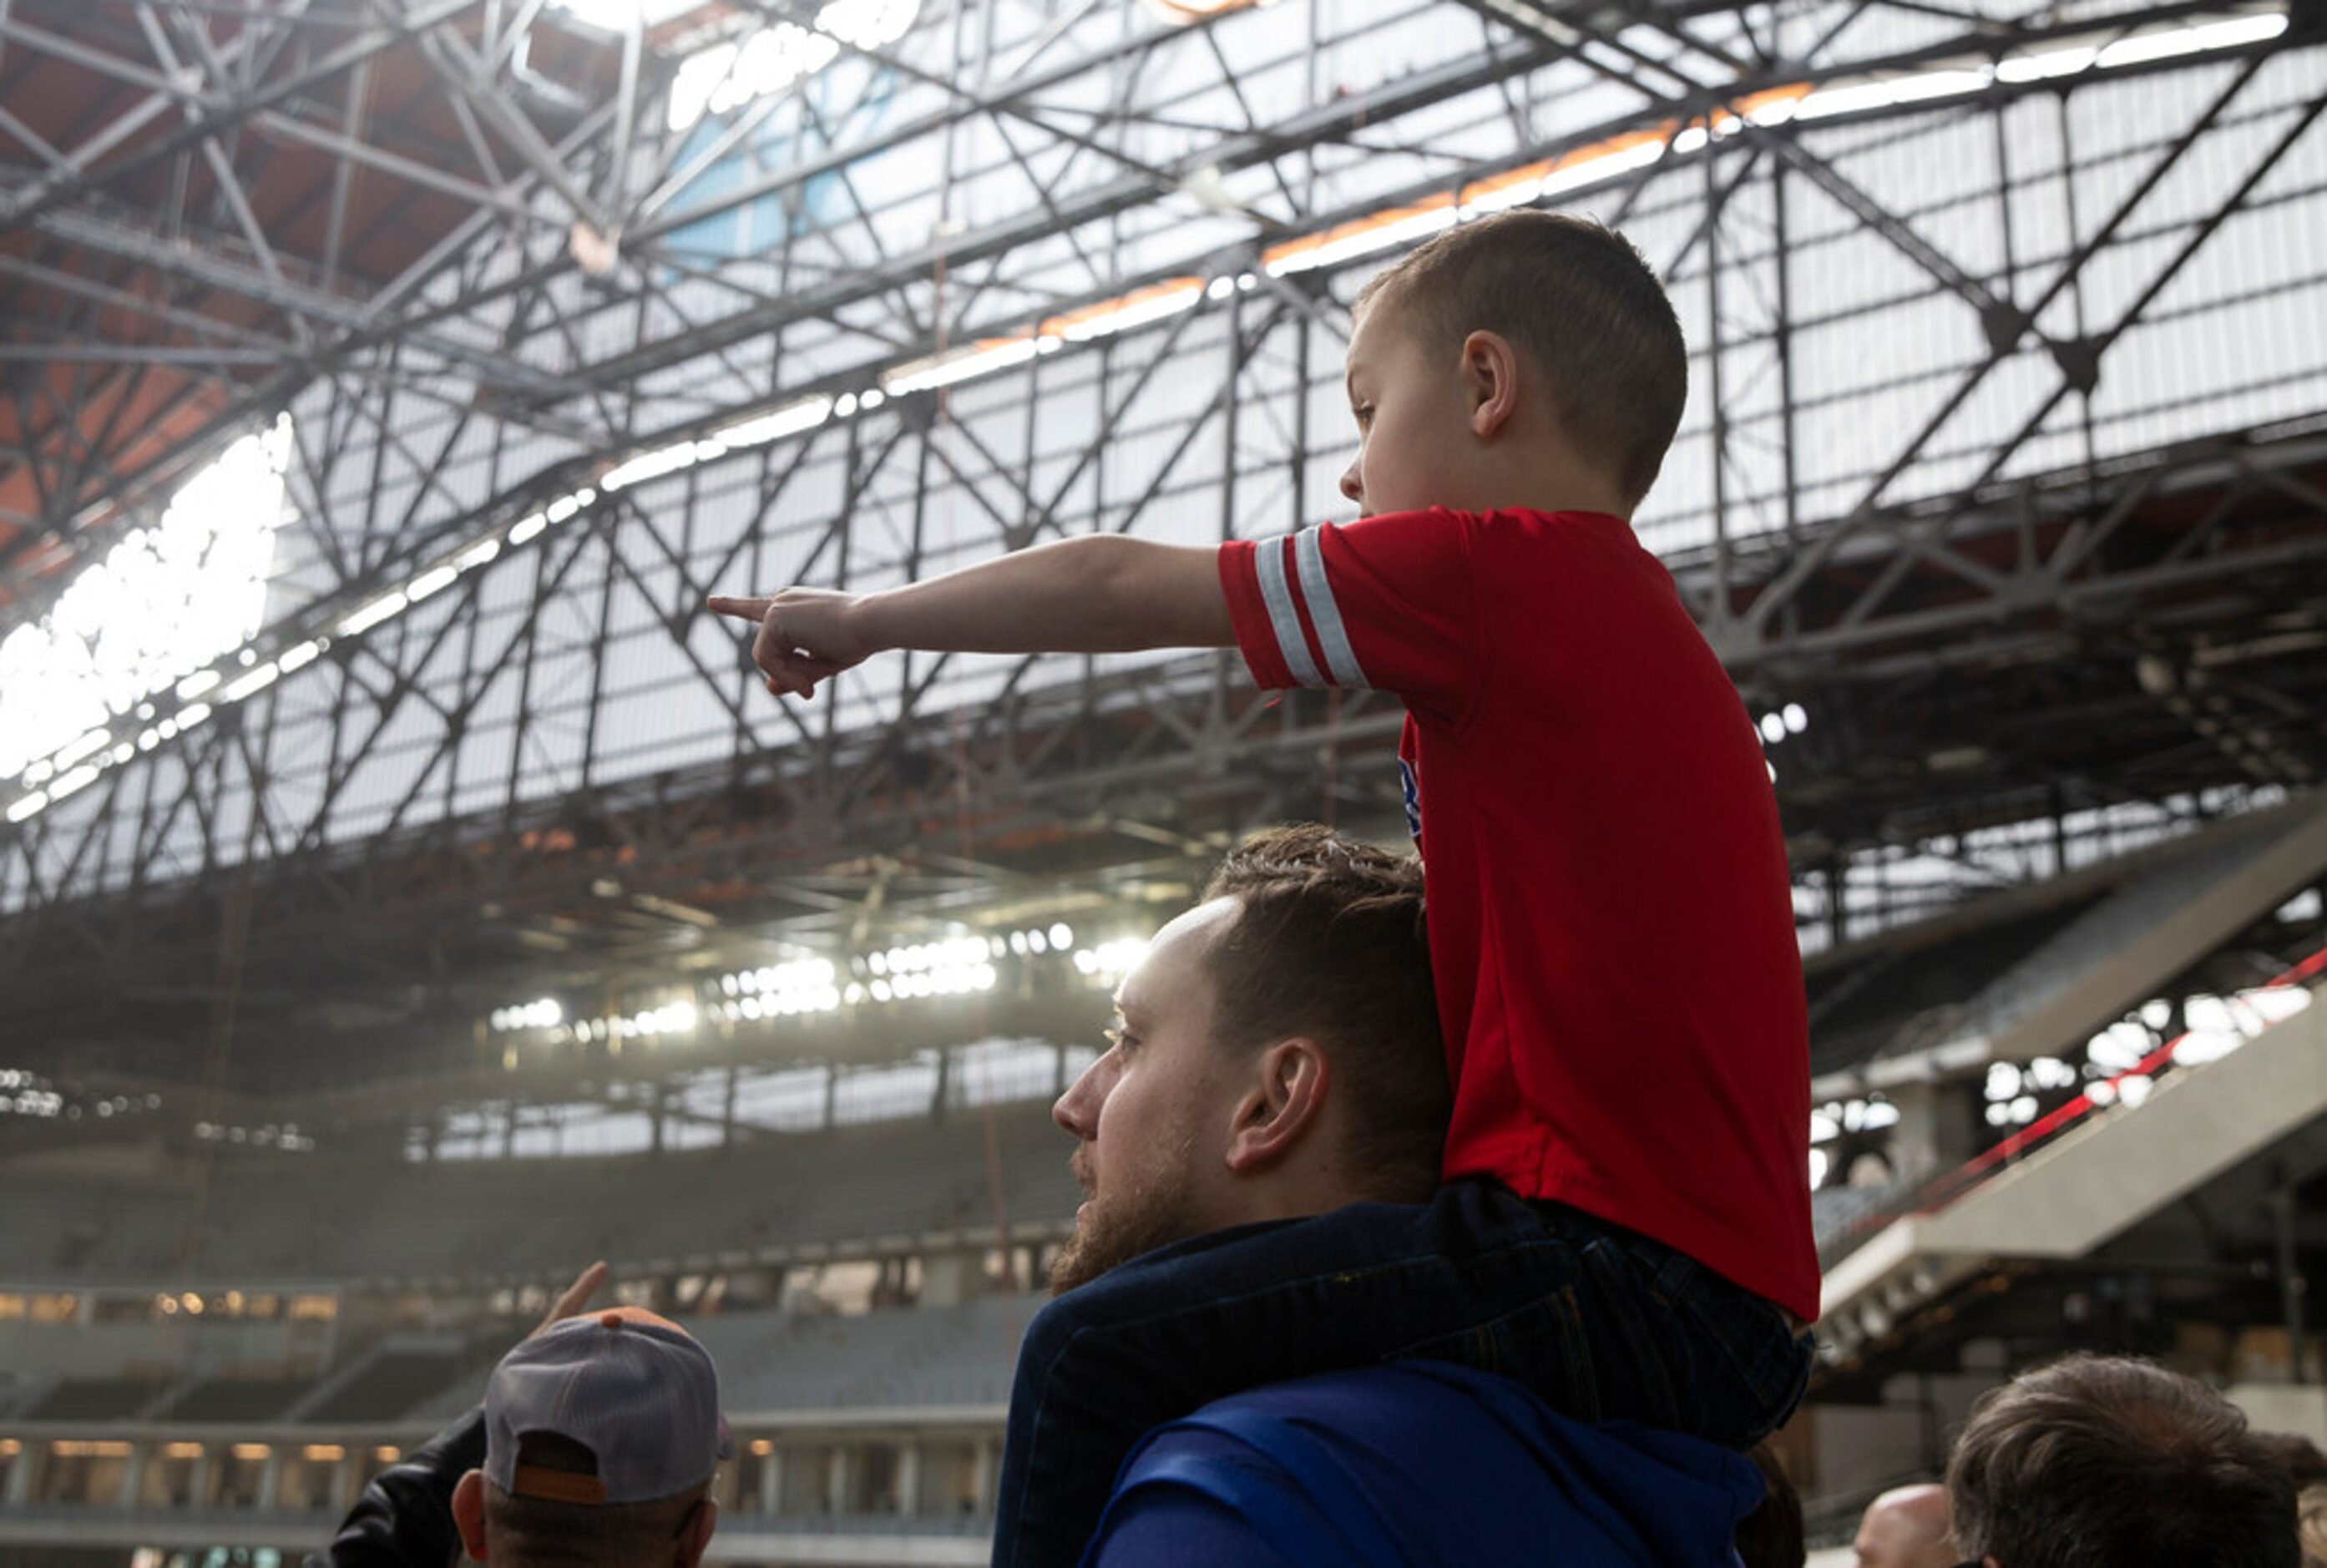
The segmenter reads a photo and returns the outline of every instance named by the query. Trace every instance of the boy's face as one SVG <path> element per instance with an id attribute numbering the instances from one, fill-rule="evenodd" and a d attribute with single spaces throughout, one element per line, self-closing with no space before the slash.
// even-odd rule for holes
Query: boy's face
<path id="1" fill-rule="evenodd" d="M 1440 506 L 1467 509 L 1478 503 L 1467 493 L 1476 443 L 1458 350 L 1429 352 L 1423 333 L 1392 291 L 1377 296 L 1360 313 L 1347 357 L 1346 385 L 1360 434 L 1360 450 L 1341 481 L 1341 490 L 1368 516 Z"/>

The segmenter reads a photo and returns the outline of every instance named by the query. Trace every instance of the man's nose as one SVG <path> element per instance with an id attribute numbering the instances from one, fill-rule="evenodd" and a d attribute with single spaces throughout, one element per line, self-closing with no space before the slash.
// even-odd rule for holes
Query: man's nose
<path id="1" fill-rule="evenodd" d="M 1105 1097 L 1097 1089 L 1103 1058 L 1087 1068 L 1056 1101 L 1052 1108 L 1053 1121 L 1064 1131 L 1082 1141 L 1090 1141 L 1095 1135 L 1097 1108 Z"/>
<path id="2" fill-rule="evenodd" d="M 1339 487 L 1345 498 L 1353 502 L 1362 504 L 1362 489 L 1359 463 L 1354 460 L 1340 479 Z"/>

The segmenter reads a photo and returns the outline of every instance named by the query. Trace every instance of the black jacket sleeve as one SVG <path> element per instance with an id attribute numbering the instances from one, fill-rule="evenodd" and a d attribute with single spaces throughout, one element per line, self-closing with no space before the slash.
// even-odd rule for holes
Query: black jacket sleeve
<path id="1" fill-rule="evenodd" d="M 463 1547 L 452 1515 L 452 1496 L 463 1473 L 484 1463 L 486 1442 L 481 1408 L 468 1414 L 369 1482 L 324 1554 L 309 1554 L 304 1568 L 444 1568 L 458 1560 Z"/>

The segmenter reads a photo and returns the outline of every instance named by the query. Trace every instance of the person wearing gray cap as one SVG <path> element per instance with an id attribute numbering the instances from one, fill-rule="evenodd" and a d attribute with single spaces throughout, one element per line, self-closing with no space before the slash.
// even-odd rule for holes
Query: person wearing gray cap
<path id="1" fill-rule="evenodd" d="M 732 1435 L 719 1408 L 716 1371 L 706 1350 L 676 1324 L 638 1309 L 586 1310 L 607 1269 L 600 1263 L 583 1272 L 537 1330 L 503 1358 L 488 1382 L 484 1404 L 372 1480 L 324 1554 L 309 1556 L 307 1568 L 438 1568 L 460 1554 L 508 1568 L 555 1563 L 561 1568 L 695 1568 L 715 1532 L 718 1509 L 709 1494 L 717 1462 L 732 1453 Z"/>
<path id="2" fill-rule="evenodd" d="M 718 1460 L 733 1451 L 719 1410 L 716 1371 L 703 1347 L 677 1324 L 639 1308 L 619 1307 L 565 1320 L 520 1343 L 494 1368 L 484 1398 L 486 1462 L 461 1478 L 451 1500 L 453 1517 L 468 1554 L 477 1562 L 518 1565 L 543 1563 L 694 1568 L 715 1531 L 718 1507 L 707 1493 Z"/>

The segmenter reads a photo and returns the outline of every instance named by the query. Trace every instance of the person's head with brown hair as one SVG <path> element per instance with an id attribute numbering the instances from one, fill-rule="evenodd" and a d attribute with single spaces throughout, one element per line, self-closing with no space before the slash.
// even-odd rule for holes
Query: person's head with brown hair
<path id="1" fill-rule="evenodd" d="M 1360 295 L 1346 379 L 1361 445 L 1341 486 L 1369 515 L 1441 506 L 1475 512 L 1507 507 L 1603 511 L 1629 517 L 1653 482 L 1683 415 L 1688 359 L 1678 321 L 1655 274 L 1627 238 L 1584 216 L 1519 210 L 1459 225 L 1436 236 L 1369 283 Z"/>
<path id="2" fill-rule="evenodd" d="M 1051 1276 L 1053 1291 L 1069 1290 L 1152 1248 L 1231 1225 L 1319 1213 L 1361 1199 L 1421 1201 L 1436 1187 L 1451 1101 L 1425 933 L 1420 863 L 1311 825 L 1256 834 L 1229 853 L 1207 886 L 1203 901 L 1164 927 L 1118 991 L 1111 1046 L 1056 1103 L 1055 1119 L 1079 1140 L 1073 1168 L 1090 1196 Z"/>
<path id="3" fill-rule="evenodd" d="M 2140 1358 L 2077 1355 L 2021 1375 L 1982 1396 L 1952 1451 L 1947 1480 L 1956 1539 L 1964 1554 L 1997 1568 L 2295 1568 L 2300 1560 L 2294 1485 L 2277 1460 L 2249 1433 L 2244 1413 L 2201 1383 Z"/>

